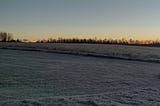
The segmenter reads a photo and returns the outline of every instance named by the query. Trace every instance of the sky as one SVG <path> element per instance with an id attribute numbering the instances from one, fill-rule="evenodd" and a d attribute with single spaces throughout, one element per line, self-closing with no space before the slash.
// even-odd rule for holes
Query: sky
<path id="1" fill-rule="evenodd" d="M 71 38 L 69 37 L 88 38 L 92 37 L 103 38 L 111 38 L 115 39 L 124 38 L 140 39 L 145 40 L 160 39 L 160 16 L 159 12 L 160 8 L 159 3 L 160 5 L 160 0 L 0 0 L 0 31 L 8 32 L 12 33 L 15 37 L 20 38 L 26 38 L 30 40 L 44 39 L 45 38 L 51 37 L 55 38 L 60 37 Z"/>

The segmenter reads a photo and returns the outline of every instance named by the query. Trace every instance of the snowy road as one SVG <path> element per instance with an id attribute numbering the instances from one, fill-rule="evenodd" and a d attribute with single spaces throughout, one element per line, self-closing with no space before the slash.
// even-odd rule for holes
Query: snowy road
<path id="1" fill-rule="evenodd" d="M 109 106 L 113 105 L 118 106 L 120 105 L 125 106 L 136 105 L 143 106 L 156 106 L 160 105 L 160 64 L 144 62 L 122 60 L 97 58 L 92 57 L 63 54 L 36 52 L 25 51 L 7 50 L 0 49 L 0 105 L 9 106 L 15 106 L 27 104 L 33 106 L 45 105 L 46 106 L 52 105 L 57 106 L 61 105 L 64 106 Z"/>

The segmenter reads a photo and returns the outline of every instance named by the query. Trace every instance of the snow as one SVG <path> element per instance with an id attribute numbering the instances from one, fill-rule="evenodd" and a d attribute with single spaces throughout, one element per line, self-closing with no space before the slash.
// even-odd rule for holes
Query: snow
<path id="1" fill-rule="evenodd" d="M 160 64 L 152 62 L 129 61 L 120 59 L 115 59 L 101 58 L 85 56 L 64 54 L 27 51 L 12 50 L 6 49 L 0 49 L 0 106 L 160 106 Z M 138 50 L 138 53 L 143 51 L 145 56 L 146 55 L 151 54 L 159 56 L 158 51 L 160 50 L 157 48 L 141 47 L 135 47 L 135 51 Z M 121 52 L 127 50 L 122 48 L 118 50 Z M 36 45 L 41 45 L 37 48 L 44 48 L 41 44 Z M 133 47 L 123 46 L 128 49 Z M 54 47 L 58 46 L 58 50 L 60 45 L 56 44 Z M 144 52 L 151 50 L 153 51 L 148 52 Z M 26 46 L 29 44 L 23 44 Z M 87 45 L 88 47 L 93 45 Z M 128 53 L 132 53 L 129 50 Z"/>
<path id="2" fill-rule="evenodd" d="M 23 50 L 34 51 L 48 52 L 59 53 L 68 54 L 83 55 L 101 57 L 105 57 L 110 58 L 130 60 L 141 61 L 153 62 L 160 63 L 160 48 L 158 47 L 152 47 L 134 46 L 118 45 L 92 44 L 76 44 L 58 43 L 0 43 L 0 48 L 7 49 Z"/>

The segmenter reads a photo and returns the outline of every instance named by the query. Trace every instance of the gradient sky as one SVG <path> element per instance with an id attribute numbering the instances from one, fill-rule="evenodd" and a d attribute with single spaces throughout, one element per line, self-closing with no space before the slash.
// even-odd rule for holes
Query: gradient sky
<path id="1" fill-rule="evenodd" d="M 124 38 L 143 39 L 160 39 L 160 5 L 160 0 L 0 0 L 0 31 L 4 31 L 12 33 L 17 37 L 31 39 L 40 39 L 48 37 L 88 37 L 93 37 L 97 36 L 99 38 L 119 38 L 126 37 Z"/>

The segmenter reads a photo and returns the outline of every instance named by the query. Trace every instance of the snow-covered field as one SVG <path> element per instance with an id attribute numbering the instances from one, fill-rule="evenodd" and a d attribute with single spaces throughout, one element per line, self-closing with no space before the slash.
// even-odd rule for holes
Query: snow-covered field
<path id="1" fill-rule="evenodd" d="M 118 59 L 133 60 L 144 61 L 160 63 L 160 47 L 151 47 L 133 46 L 117 45 L 113 45 L 95 44 L 76 44 L 54 43 L 0 43 L 0 48 L 18 49 L 24 50 L 28 50 L 48 52 L 58 53 L 73 54 L 83 55 L 101 57 L 114 58 Z"/>
<path id="2" fill-rule="evenodd" d="M 40 52 L 30 51 L 24 51 L 4 49 L 0 49 L 0 106 L 160 106 L 160 64 L 152 62 L 129 61 L 125 60 L 90 57 L 77 55 L 61 54 Z M 74 47 L 76 54 L 77 52 L 92 53 L 95 49 L 96 54 L 103 52 L 102 54 L 108 54 L 113 52 L 117 53 L 122 54 L 132 53 L 131 55 L 135 56 L 137 55 L 140 57 L 149 55 L 149 57 L 153 55 L 153 59 L 158 59 L 160 55 L 159 48 L 158 48 L 118 46 L 122 48 L 117 48 L 113 45 L 101 45 L 102 48 L 99 48 L 100 45 L 83 45 L 79 46 L 74 44 L 71 49 L 69 43 L 64 47 L 59 44 L 52 44 L 52 46 L 40 44 L 36 44 L 36 48 L 34 44 L 31 48 L 31 46 L 27 44 L 17 44 L 20 46 L 15 48 L 23 48 L 21 47 L 29 48 L 40 49 L 47 50 L 55 50 L 72 51 Z M 1 47 L 15 47 L 16 44 L 11 44 L 10 42 L 9 46 L 5 44 L 1 45 Z M 144 55 L 140 54 L 143 50 Z M 121 53 L 125 51 L 127 53 Z M 131 51 L 127 51 L 129 49 Z"/>

